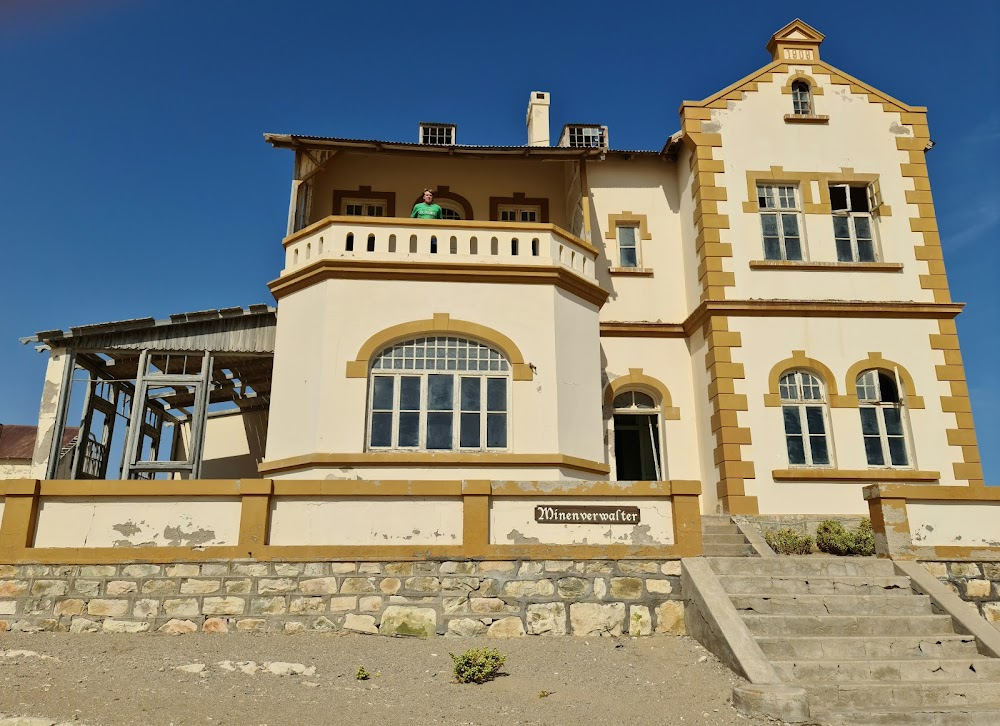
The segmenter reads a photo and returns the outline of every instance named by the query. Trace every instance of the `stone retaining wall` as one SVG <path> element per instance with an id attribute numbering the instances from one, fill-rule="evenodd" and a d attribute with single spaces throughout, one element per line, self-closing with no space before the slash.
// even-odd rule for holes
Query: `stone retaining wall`
<path id="1" fill-rule="evenodd" d="M 622 561 L 512 561 L 328 562 L 298 563 L 235 561 L 166 564 L 62 565 L 0 565 L 0 631 L 138 632 L 339 631 L 423 636 L 438 635 L 513 637 L 527 635 L 643 635 L 684 632 L 679 561 Z"/>
<path id="2" fill-rule="evenodd" d="M 1000 562 L 921 562 L 924 567 L 966 602 L 976 609 L 986 620 L 1000 629 Z"/>

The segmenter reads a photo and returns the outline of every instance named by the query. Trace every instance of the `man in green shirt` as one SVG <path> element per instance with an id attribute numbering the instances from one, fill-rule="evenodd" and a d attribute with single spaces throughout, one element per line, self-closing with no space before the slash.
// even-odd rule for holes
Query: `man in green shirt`
<path id="1" fill-rule="evenodd" d="M 441 207 L 433 202 L 433 192 L 429 189 L 423 190 L 423 201 L 415 204 L 411 212 L 411 218 L 424 219 L 442 219 L 442 211 Z"/>

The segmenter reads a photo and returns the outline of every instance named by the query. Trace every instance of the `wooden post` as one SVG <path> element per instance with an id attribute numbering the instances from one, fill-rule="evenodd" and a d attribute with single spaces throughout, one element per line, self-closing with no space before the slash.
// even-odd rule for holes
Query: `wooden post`
<path id="1" fill-rule="evenodd" d="M 0 491 L 5 490 L 5 501 L 2 520 L 0 524 L 0 562 L 12 563 L 25 559 L 25 550 L 33 546 L 38 510 L 40 485 L 37 479 L 0 482 Z"/>
<path id="2" fill-rule="evenodd" d="M 238 551 L 248 557 L 258 558 L 261 549 L 268 544 L 270 520 L 270 507 L 273 485 L 270 479 L 257 480 L 249 479 L 241 479 L 238 483 L 241 500 L 241 510 L 239 532 L 237 546 Z"/>

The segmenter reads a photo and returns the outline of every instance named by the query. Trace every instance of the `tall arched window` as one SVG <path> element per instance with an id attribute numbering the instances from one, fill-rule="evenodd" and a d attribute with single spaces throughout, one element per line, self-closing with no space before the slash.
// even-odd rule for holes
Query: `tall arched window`
<path id="1" fill-rule="evenodd" d="M 370 374 L 368 414 L 368 449 L 449 450 L 507 450 L 511 367 L 506 358 L 498 351 L 478 342 L 462 338 L 441 336 L 417 338 L 397 343 L 385 349 L 374 359 Z"/>
<path id="2" fill-rule="evenodd" d="M 630 390 L 616 394 L 613 400 L 614 414 L 614 444 L 616 467 L 617 481 L 658 481 L 664 479 L 660 443 L 660 405 L 651 395 L 637 390 Z"/>
<path id="3" fill-rule="evenodd" d="M 827 466 L 831 463 L 824 386 L 820 379 L 807 371 L 799 370 L 783 374 L 779 384 L 789 465 L 804 465 Z"/>
<path id="4" fill-rule="evenodd" d="M 793 112 L 796 115 L 812 115 L 812 101 L 810 85 L 805 81 L 799 80 L 792 83 L 791 90 L 792 88 Z"/>
<path id="5" fill-rule="evenodd" d="M 894 375 L 886 371 L 873 369 L 864 372 L 858 376 L 856 383 L 864 445 L 869 466 L 906 467 L 910 466 L 906 443 L 903 406 Z"/>

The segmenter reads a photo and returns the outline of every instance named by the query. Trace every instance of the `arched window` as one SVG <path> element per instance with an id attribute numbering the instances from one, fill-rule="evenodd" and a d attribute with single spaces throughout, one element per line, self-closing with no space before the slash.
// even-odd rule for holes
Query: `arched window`
<path id="1" fill-rule="evenodd" d="M 779 384 L 788 459 L 790 465 L 826 466 L 830 464 L 830 449 L 829 445 L 825 393 L 823 384 L 818 377 L 806 371 L 796 370 L 784 374 L 781 378 Z"/>
<path id="2" fill-rule="evenodd" d="M 810 85 L 805 81 L 799 80 L 792 83 L 792 90 L 793 112 L 796 115 L 813 115 L 812 104 L 812 98 Z"/>
<path id="3" fill-rule="evenodd" d="M 442 219 L 451 220 L 459 220 L 463 219 L 461 206 L 453 201 L 449 200 L 442 200 L 436 199 L 435 201 L 441 206 L 442 212 Z"/>
<path id="4" fill-rule="evenodd" d="M 651 395 L 637 390 L 628 390 L 617 394 L 613 399 L 614 443 L 617 481 L 658 481 L 663 479 L 663 472 L 660 443 L 660 406 Z"/>
<path id="5" fill-rule="evenodd" d="M 869 466 L 909 467 L 909 460 L 906 443 L 903 406 L 894 374 L 885 371 L 873 369 L 864 372 L 858 376 L 856 383 L 864 445 Z"/>
<path id="6" fill-rule="evenodd" d="M 462 338 L 441 336 L 416 338 L 397 343 L 385 349 L 374 359 L 370 373 L 368 444 L 370 449 L 449 450 L 505 450 L 508 446 L 508 425 L 511 367 L 507 359 L 498 351 L 478 342 Z"/>

